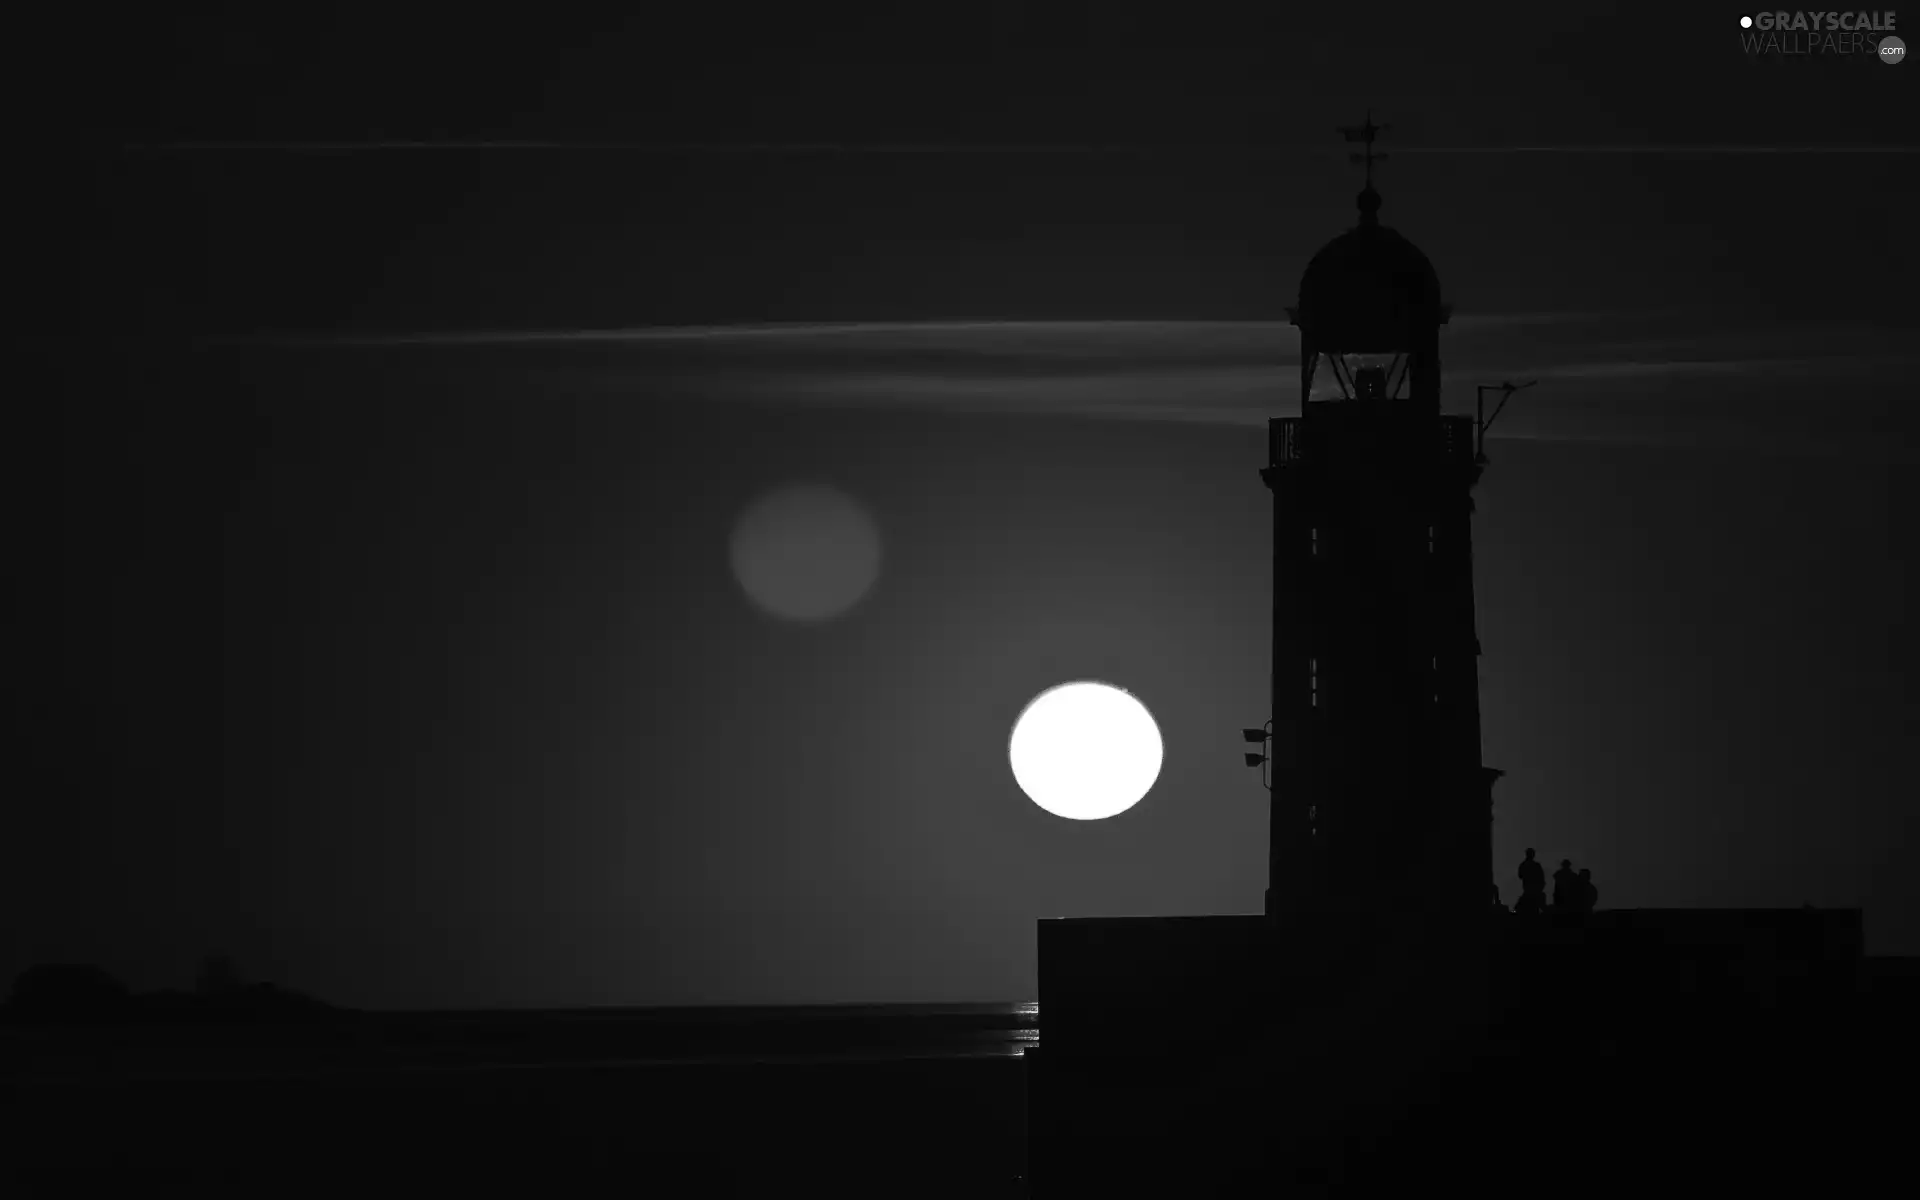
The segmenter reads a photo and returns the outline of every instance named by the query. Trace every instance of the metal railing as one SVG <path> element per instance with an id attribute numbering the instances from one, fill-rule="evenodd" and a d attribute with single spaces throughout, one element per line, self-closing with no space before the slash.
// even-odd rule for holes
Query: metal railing
<path id="1" fill-rule="evenodd" d="M 1291 417 L 1287 418 L 1273 418 L 1269 420 L 1269 465 L 1276 466 L 1303 460 L 1305 455 L 1303 418 Z"/>
<path id="2" fill-rule="evenodd" d="M 1470 466 L 1475 458 L 1475 419 L 1467 416 L 1441 416 L 1439 420 L 1439 434 L 1441 455 L 1444 460 Z"/>
<path id="3" fill-rule="evenodd" d="M 1442 461 L 1467 466 L 1473 463 L 1475 452 L 1475 420 L 1471 416 L 1440 416 L 1432 433 L 1434 450 Z M 1306 418 L 1300 417 L 1270 418 L 1268 434 L 1270 465 L 1277 466 L 1306 461 L 1312 453 Z"/>

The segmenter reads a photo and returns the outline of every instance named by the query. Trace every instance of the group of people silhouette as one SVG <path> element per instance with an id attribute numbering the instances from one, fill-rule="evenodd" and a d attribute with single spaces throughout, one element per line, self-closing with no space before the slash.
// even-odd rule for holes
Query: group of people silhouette
<path id="1" fill-rule="evenodd" d="M 1590 913 L 1597 905 L 1598 891 L 1592 881 L 1590 868 L 1582 868 L 1576 874 L 1570 859 L 1563 859 L 1552 877 L 1551 911 Z M 1513 911 L 1526 915 L 1533 915 L 1548 911 L 1547 878 L 1543 865 L 1537 860 L 1535 848 L 1527 848 L 1518 872 L 1522 887 L 1522 894 Z M 1497 907 L 1502 907 L 1497 884 L 1494 889 L 1494 902 Z"/>

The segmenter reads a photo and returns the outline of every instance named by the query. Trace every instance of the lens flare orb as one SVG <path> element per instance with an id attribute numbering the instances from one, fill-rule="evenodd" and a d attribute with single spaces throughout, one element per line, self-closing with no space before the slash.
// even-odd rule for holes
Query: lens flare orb
<path id="1" fill-rule="evenodd" d="M 802 483 L 768 492 L 745 510 L 736 521 L 730 545 L 731 568 L 747 597 L 764 612 L 785 621 L 808 624 L 823 622 L 849 612 L 871 591 L 881 570 L 881 539 L 875 523 L 862 504 L 834 487 Z"/>

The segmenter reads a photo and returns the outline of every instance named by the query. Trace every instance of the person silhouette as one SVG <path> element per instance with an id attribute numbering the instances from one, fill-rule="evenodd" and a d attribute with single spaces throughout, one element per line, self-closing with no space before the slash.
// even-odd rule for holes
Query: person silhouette
<path id="1" fill-rule="evenodd" d="M 1578 878 L 1571 866 L 1571 860 L 1563 859 L 1553 878 L 1554 885 L 1552 901 L 1552 907 L 1557 911 L 1570 911 L 1576 907 L 1576 897 L 1580 891 Z"/>
<path id="2" fill-rule="evenodd" d="M 1587 913 L 1593 912 L 1597 904 L 1597 888 L 1592 882 L 1590 869 L 1584 868 L 1579 871 L 1579 881 L 1581 890 L 1580 903 L 1580 911 Z"/>
<path id="3" fill-rule="evenodd" d="M 1530 914 L 1539 912 L 1543 906 L 1546 879 L 1543 866 L 1537 861 L 1535 848 L 1526 848 L 1525 858 L 1518 868 L 1518 875 L 1522 884 L 1522 896 L 1516 907 L 1517 912 Z"/>

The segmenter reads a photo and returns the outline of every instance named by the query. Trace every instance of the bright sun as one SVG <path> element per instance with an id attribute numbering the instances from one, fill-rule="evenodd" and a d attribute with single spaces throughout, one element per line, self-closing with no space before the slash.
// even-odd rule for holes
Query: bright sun
<path id="1" fill-rule="evenodd" d="M 1016 721 L 1009 743 L 1009 760 L 1016 782 L 1033 802 L 1050 813 L 1077 821 L 1109 818 L 1132 807 L 1152 788 L 1162 766 L 1163 746 L 1158 727 L 1143 704 L 1123 689 L 1099 682 L 1079 681 L 1056 685 L 1032 699 Z"/>

